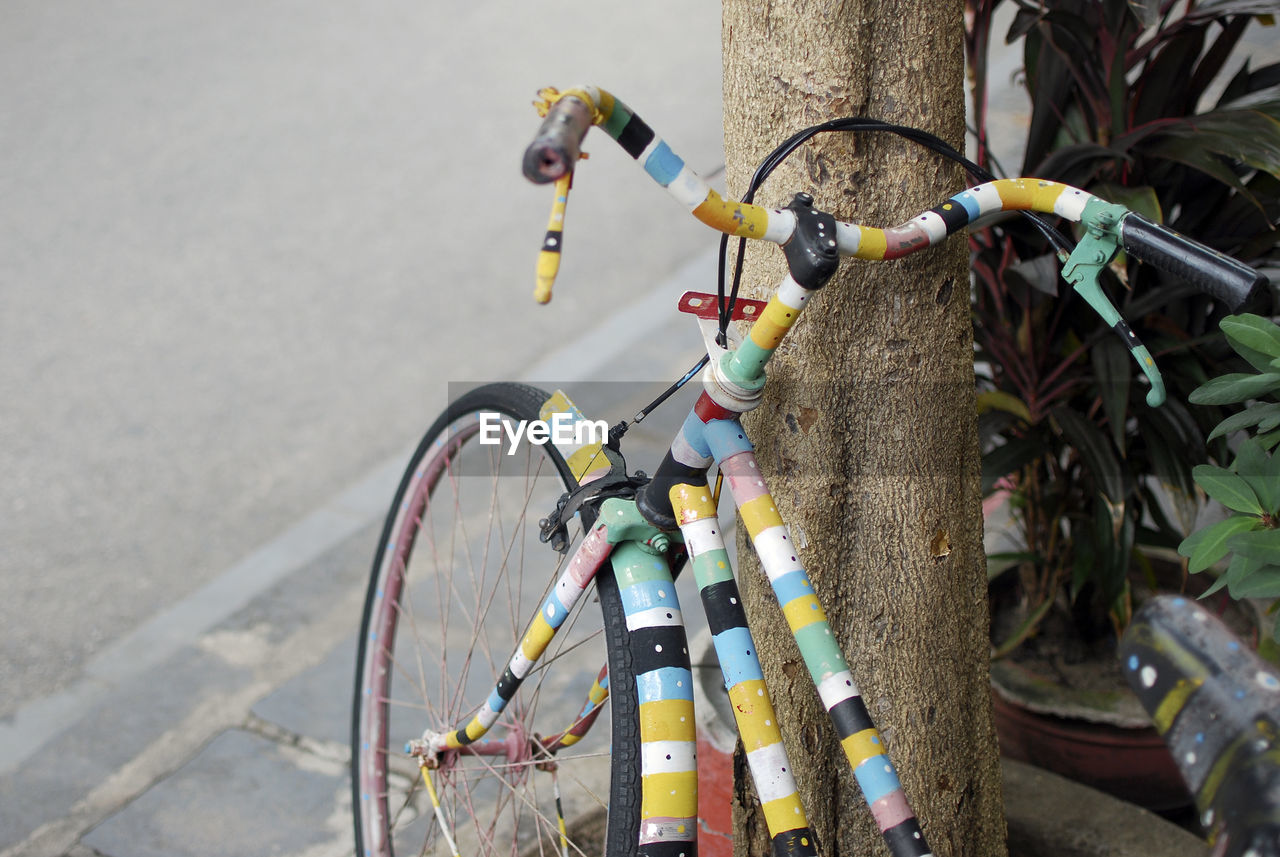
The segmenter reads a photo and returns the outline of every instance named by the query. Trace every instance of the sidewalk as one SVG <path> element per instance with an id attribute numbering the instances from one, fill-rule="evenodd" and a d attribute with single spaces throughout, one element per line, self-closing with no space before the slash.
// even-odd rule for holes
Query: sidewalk
<path id="1" fill-rule="evenodd" d="M 284 534 L 96 660 L 88 678 L 12 724 L 0 724 L 0 857 L 206 857 L 259 854 L 323 857 L 353 853 L 348 752 L 355 646 L 367 575 L 386 509 L 409 451 L 371 473 Z M 627 418 L 696 360 L 699 339 L 694 321 L 675 314 L 675 297 L 686 289 L 714 289 L 715 255 L 705 252 L 632 307 L 528 369 L 523 381 L 564 384 L 589 416 Z M 639 466 L 653 469 L 662 447 L 689 409 L 690 401 L 672 401 L 629 434 L 624 448 Z M 584 346 L 611 357 L 586 375 L 576 348 Z M 247 580 L 262 588 L 245 604 L 235 603 Z M 637 381 L 656 376 L 663 385 L 632 383 L 609 387 L 592 380 Z M 20 736 L 42 743 L 28 756 L 5 767 L 32 748 L 15 746 Z M 631 401 L 607 401 L 620 388 Z M 691 590 L 680 593 L 687 603 L 696 597 Z"/>

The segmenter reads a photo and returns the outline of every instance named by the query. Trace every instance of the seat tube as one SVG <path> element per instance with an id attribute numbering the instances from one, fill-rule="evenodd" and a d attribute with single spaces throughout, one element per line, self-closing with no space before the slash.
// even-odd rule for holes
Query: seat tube
<path id="1" fill-rule="evenodd" d="M 709 449 L 724 476 L 762 566 L 768 578 L 860 788 L 893 857 L 924 857 L 930 853 L 918 822 L 908 802 L 882 738 L 871 719 L 787 529 L 766 486 L 752 447 L 738 420 L 716 420 L 706 424 L 706 438 Z"/>

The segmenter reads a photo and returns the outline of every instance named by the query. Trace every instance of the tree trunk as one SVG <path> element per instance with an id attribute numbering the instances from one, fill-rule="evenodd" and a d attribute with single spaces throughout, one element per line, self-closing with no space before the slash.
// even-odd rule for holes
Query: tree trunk
<path id="1" fill-rule="evenodd" d="M 894 262 L 847 262 L 807 310 L 771 362 L 767 400 L 747 419 L 762 467 L 860 687 L 931 846 L 937 855 L 1004 855 L 1004 823 L 988 681 L 988 626 L 966 245 L 961 238 Z M 757 163 L 794 131 L 837 116 L 866 116 L 924 128 L 962 149 L 964 113 L 962 3 L 931 0 L 850 0 L 836 3 L 723 0 L 725 134 L 729 193 L 740 197 Z M 823 855 L 885 854 L 881 840 L 745 535 L 739 537 L 743 594 L 806 808 Z M 964 185 L 963 171 L 897 136 L 824 134 L 794 154 L 757 196 L 757 203 L 780 207 L 801 189 L 840 219 L 883 227 L 897 224 L 941 202 Z M 741 773 L 735 810 L 736 854 L 764 855 L 770 850 L 763 815 Z M 744 285 L 757 298 L 786 273 L 781 253 L 762 244 L 749 250 Z"/>

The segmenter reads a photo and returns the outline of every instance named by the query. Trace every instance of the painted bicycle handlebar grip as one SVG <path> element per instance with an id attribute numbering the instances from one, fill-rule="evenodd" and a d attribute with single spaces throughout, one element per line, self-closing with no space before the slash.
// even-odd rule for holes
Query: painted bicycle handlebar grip
<path id="1" fill-rule="evenodd" d="M 523 172 L 526 178 L 535 183 L 543 184 L 555 181 L 572 171 L 580 156 L 580 143 L 594 121 L 590 108 L 581 100 L 572 96 L 565 96 L 552 104 L 535 138 L 525 151 L 523 161 Z"/>
<path id="2" fill-rule="evenodd" d="M 1227 303 L 1232 311 L 1237 311 L 1256 300 L 1267 282 L 1267 278 L 1249 266 L 1131 212 L 1121 222 L 1121 241 L 1126 253 L 1182 278 L 1214 297 Z"/>
<path id="3" fill-rule="evenodd" d="M 1260 658 L 1219 620 L 1187 597 L 1164 596 L 1150 600 L 1137 614 L 1121 643 L 1120 656 L 1125 675 L 1165 740 L 1194 797 L 1204 824 L 1215 833 L 1215 857 L 1280 857 L 1280 671 Z"/>

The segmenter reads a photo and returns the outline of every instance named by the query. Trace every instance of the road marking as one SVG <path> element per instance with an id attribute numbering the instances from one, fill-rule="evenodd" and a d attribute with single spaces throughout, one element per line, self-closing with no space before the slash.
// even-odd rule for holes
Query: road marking
<path id="1" fill-rule="evenodd" d="M 154 616 L 89 659 L 80 678 L 65 689 L 21 705 L 8 723 L 0 723 L 0 777 L 12 772 L 58 734 L 75 725 L 115 686 L 161 663 L 265 592 L 383 515 L 411 451 L 407 449 L 376 466 L 360 480 L 184 598 Z M 561 383 L 585 382 L 600 367 L 621 356 L 628 348 L 673 321 L 676 297 L 690 288 L 706 289 L 715 276 L 716 253 L 707 253 L 694 258 L 634 304 L 613 314 L 607 321 L 551 353 L 521 374 L 522 381 L 553 379 Z M 583 353 L 592 354 L 592 361 L 583 360 Z"/>

